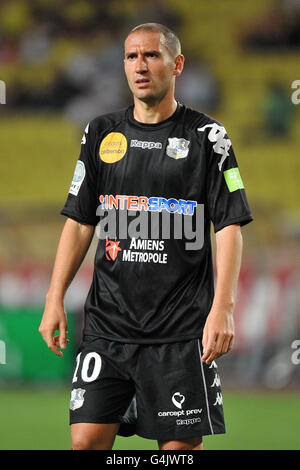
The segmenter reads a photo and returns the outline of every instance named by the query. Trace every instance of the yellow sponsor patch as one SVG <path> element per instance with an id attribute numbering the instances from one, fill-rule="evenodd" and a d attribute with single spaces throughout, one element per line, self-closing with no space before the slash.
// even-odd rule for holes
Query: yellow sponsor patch
<path id="1" fill-rule="evenodd" d="M 114 163 L 120 160 L 125 156 L 127 149 L 127 140 L 125 136 L 121 133 L 115 132 L 110 132 L 102 141 L 100 147 L 99 153 L 101 160 L 107 163 Z"/>

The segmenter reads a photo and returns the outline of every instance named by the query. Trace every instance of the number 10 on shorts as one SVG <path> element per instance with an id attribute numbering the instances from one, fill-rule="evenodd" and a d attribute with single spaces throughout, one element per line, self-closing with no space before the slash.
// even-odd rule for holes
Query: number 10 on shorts
<path id="1" fill-rule="evenodd" d="M 82 364 L 81 371 L 81 377 L 84 382 L 91 382 L 95 381 L 98 377 L 100 373 L 102 365 L 102 361 L 101 357 L 98 353 L 94 352 L 89 352 L 85 357 Z M 78 371 L 80 363 L 81 355 L 83 353 L 79 353 L 76 358 L 76 365 L 72 381 L 72 383 L 76 383 L 78 379 Z M 91 361 L 94 361 L 94 364 L 92 370 L 90 370 Z"/>

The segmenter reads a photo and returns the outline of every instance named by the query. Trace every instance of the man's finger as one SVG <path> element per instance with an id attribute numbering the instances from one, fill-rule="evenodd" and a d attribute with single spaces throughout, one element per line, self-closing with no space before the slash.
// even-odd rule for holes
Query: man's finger
<path id="1" fill-rule="evenodd" d="M 230 340 L 229 343 L 228 351 L 230 351 L 232 349 L 234 340 L 234 335 L 232 335 Z"/>
<path id="2" fill-rule="evenodd" d="M 217 342 L 215 350 L 219 357 L 224 354 L 228 352 L 229 342 L 230 342 L 231 334 L 226 332 L 225 333 L 223 332 L 219 337 L 220 341 Z"/>
<path id="3" fill-rule="evenodd" d="M 205 364 L 210 364 L 211 362 L 219 357 L 219 354 L 214 350 L 216 349 L 212 349 L 209 353 L 206 358 L 204 358 L 203 362 L 207 363 Z"/>
<path id="4" fill-rule="evenodd" d="M 206 362 L 208 358 L 211 354 L 214 349 L 216 339 L 215 335 L 211 335 L 208 339 L 206 343 L 203 344 L 203 352 L 202 359 L 201 357 L 202 362 Z"/>
<path id="5" fill-rule="evenodd" d="M 60 336 L 58 335 L 54 337 L 54 341 L 56 346 L 59 347 L 60 347 Z M 69 341 L 67 338 L 66 343 L 68 346 Z"/>
<path id="6" fill-rule="evenodd" d="M 63 355 L 61 351 L 59 350 L 55 344 L 48 344 L 48 348 L 55 354 L 60 357 L 63 357 Z"/>
<path id="7" fill-rule="evenodd" d="M 61 352 L 56 345 L 53 336 L 49 335 L 45 338 L 44 338 L 47 345 L 50 350 L 55 354 L 61 357 L 63 356 Z"/>
<path id="8" fill-rule="evenodd" d="M 211 353 L 207 359 L 205 363 L 209 363 L 225 354 L 231 350 L 233 341 L 233 335 L 229 334 L 221 334 L 223 335 L 218 335 L 218 340 L 217 340 L 212 352 Z"/>
<path id="9" fill-rule="evenodd" d="M 213 351 L 207 361 L 208 363 L 218 358 L 227 352 L 229 341 L 230 336 L 226 333 L 222 332 L 217 335 L 217 338 Z"/>
<path id="10" fill-rule="evenodd" d="M 66 323 L 61 323 L 59 326 L 59 344 L 60 348 L 65 349 L 67 344 L 67 327 Z"/>
<path id="11" fill-rule="evenodd" d="M 55 343 L 55 341 L 53 335 L 54 332 L 52 330 L 52 332 L 48 330 L 40 330 L 40 332 L 45 342 L 50 350 L 55 354 L 61 357 L 62 357 L 62 354 L 58 349 Z"/>
<path id="12" fill-rule="evenodd" d="M 225 335 L 224 341 L 222 346 L 221 353 L 222 355 L 228 353 L 230 349 L 230 344 L 232 336 L 233 335 L 227 334 L 229 335 Z"/>
<path id="13" fill-rule="evenodd" d="M 206 329 L 204 328 L 202 340 L 202 350 L 204 354 L 204 350 L 206 349 L 208 339 L 206 331 Z"/>

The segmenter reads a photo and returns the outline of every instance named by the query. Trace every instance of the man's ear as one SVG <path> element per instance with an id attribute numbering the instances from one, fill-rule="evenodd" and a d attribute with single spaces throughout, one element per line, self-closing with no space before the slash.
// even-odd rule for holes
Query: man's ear
<path id="1" fill-rule="evenodd" d="M 184 65 L 185 58 L 184 57 L 182 54 L 180 54 L 176 56 L 174 61 L 175 65 L 173 74 L 176 76 L 179 76 L 182 72 Z"/>

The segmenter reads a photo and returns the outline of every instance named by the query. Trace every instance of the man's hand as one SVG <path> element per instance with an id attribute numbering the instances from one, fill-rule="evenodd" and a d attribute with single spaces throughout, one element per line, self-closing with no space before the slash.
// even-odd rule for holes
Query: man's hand
<path id="1" fill-rule="evenodd" d="M 232 311 L 211 310 L 207 318 L 203 333 L 202 346 L 203 344 L 203 354 L 201 360 L 208 364 L 219 357 L 227 353 L 232 349 L 234 337 L 234 321 Z"/>
<path id="2" fill-rule="evenodd" d="M 67 336 L 67 321 L 66 314 L 64 310 L 64 296 L 67 289 L 78 270 L 85 256 L 93 237 L 95 227 L 78 222 L 70 218 L 68 218 L 64 226 L 59 243 L 49 289 L 46 298 L 46 304 L 39 330 L 44 340 L 53 353 L 61 357 L 63 356 L 62 352 L 57 348 L 65 349 L 68 343 Z M 55 330 L 59 330 L 59 335 L 54 336 Z"/>
<path id="3" fill-rule="evenodd" d="M 60 357 L 63 357 L 63 353 L 57 348 L 66 349 L 66 348 L 68 342 L 67 337 L 67 324 L 66 313 L 61 305 L 50 304 L 46 304 L 42 320 L 39 328 L 39 332 L 40 332 L 49 349 L 55 354 Z M 59 331 L 59 335 L 55 336 L 53 335 L 57 329 Z"/>
<path id="4" fill-rule="evenodd" d="M 242 253 L 242 239 L 241 230 L 239 225 L 234 224 L 225 227 L 216 233 L 216 256 L 217 278 L 214 300 L 209 314 L 206 320 L 204 328 L 202 341 L 203 349 L 202 361 L 208 364 L 217 358 L 229 352 L 232 348 L 234 336 L 234 323 L 233 314 Z"/>

